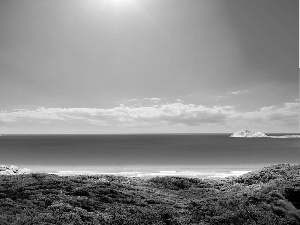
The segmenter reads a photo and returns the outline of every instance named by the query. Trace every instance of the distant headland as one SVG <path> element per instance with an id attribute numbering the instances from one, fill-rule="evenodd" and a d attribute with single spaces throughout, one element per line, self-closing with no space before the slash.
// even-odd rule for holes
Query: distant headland
<path id="1" fill-rule="evenodd" d="M 291 135 L 275 136 L 269 136 L 261 132 L 256 132 L 248 130 L 243 130 L 236 132 L 231 135 L 230 137 L 235 137 L 252 138 L 260 137 L 277 138 L 300 138 L 300 135 Z"/>

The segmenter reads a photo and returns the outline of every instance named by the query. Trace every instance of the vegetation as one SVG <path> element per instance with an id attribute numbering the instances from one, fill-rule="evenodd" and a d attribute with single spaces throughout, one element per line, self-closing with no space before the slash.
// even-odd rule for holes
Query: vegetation
<path id="1" fill-rule="evenodd" d="M 265 168 L 260 171 L 247 174 L 240 177 L 221 180 L 217 180 L 170 177 L 158 177 L 147 180 L 142 179 L 111 176 L 76 176 L 62 177 L 46 174 L 34 174 L 11 176 L 0 176 L 0 220 L 2 225 L 11 224 L 53 224 L 57 225 L 102 224 L 192 224 L 271 224 L 282 224 L 291 225 L 300 224 L 300 165 L 290 165 L 282 164 Z"/>

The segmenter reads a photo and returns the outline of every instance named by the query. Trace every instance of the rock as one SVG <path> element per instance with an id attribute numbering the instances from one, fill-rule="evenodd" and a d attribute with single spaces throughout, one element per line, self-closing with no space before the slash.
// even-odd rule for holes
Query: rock
<path id="1" fill-rule="evenodd" d="M 236 132 L 229 137 L 245 137 L 249 138 L 254 137 L 268 137 L 267 135 L 261 132 L 255 132 L 247 130 L 243 130 Z"/>
<path id="2" fill-rule="evenodd" d="M 300 135 L 291 135 L 275 136 L 268 136 L 265 134 L 261 132 L 255 132 L 247 130 L 243 130 L 236 132 L 229 137 L 245 137 L 249 138 L 254 137 L 260 137 L 277 138 L 300 138 Z"/>
<path id="3" fill-rule="evenodd" d="M 12 165 L 9 167 L 9 171 L 10 170 L 14 172 L 17 173 L 19 169 L 18 168 L 17 166 Z"/>
<path id="4" fill-rule="evenodd" d="M 13 165 L 12 165 L 9 167 L 4 165 L 0 165 L 0 175 L 15 175 L 24 174 L 28 174 L 30 173 L 30 169 L 25 168 L 21 169 L 18 169 L 18 167 Z"/>
<path id="5" fill-rule="evenodd" d="M 0 165 L 0 171 L 4 171 L 8 169 L 8 167 L 4 165 Z"/>

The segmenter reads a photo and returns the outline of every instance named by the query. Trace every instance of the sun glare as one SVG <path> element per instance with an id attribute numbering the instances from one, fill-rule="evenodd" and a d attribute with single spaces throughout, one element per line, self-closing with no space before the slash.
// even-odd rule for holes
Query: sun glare
<path id="1" fill-rule="evenodd" d="M 89 4 L 98 14 L 100 10 L 103 11 L 114 13 L 116 16 L 115 12 L 116 13 L 123 16 L 129 12 L 135 13 L 132 15 L 137 15 L 145 17 L 150 21 L 154 23 L 157 25 L 156 23 L 150 15 L 139 5 L 137 0 L 86 0 Z"/>
<path id="2" fill-rule="evenodd" d="M 101 4 L 102 5 L 112 5 L 119 8 L 120 7 L 126 7 L 133 3 L 133 0 L 94 0 L 94 2 L 97 2 Z"/>
<path id="3" fill-rule="evenodd" d="M 116 6 L 117 5 L 123 4 L 127 1 L 125 0 L 112 0 Z"/>
<path id="4" fill-rule="evenodd" d="M 117 7 L 127 7 L 131 5 L 132 5 L 133 1 L 132 3 L 133 0 L 110 0 L 113 1 L 114 5 Z"/>

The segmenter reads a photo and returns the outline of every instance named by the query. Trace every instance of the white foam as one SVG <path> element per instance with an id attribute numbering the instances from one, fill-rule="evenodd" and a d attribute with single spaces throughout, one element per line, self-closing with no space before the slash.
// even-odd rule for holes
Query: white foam
<path id="1" fill-rule="evenodd" d="M 207 166 L 183 165 L 145 165 L 147 166 L 141 165 L 123 165 L 119 166 L 33 166 L 27 167 L 32 169 L 33 172 L 55 174 L 61 176 L 86 175 L 109 175 L 129 177 L 136 177 L 145 178 L 169 176 L 179 177 L 200 178 L 223 178 L 231 176 L 239 176 L 246 173 L 263 167 L 264 166 L 252 165 L 211 165 Z"/>
<path id="2" fill-rule="evenodd" d="M 252 172 L 250 171 L 230 171 L 230 173 L 216 173 L 215 175 L 211 176 L 208 177 L 215 178 L 224 178 L 232 176 L 240 176 L 249 172 Z"/>
<path id="3" fill-rule="evenodd" d="M 91 171 L 58 171 L 56 172 L 46 172 L 46 173 L 58 175 L 62 176 L 71 175 L 97 175 L 98 173 Z"/>
<path id="4" fill-rule="evenodd" d="M 81 175 L 112 175 L 116 176 L 137 177 L 153 177 L 160 176 L 158 177 L 168 176 L 189 177 L 193 177 L 198 178 L 200 177 L 205 178 L 203 177 L 212 178 L 223 178 L 231 176 L 239 176 L 252 171 L 231 171 L 226 173 L 226 172 L 207 172 L 185 171 L 167 171 L 149 172 L 133 171 L 111 172 L 98 172 L 92 171 L 64 170 L 60 170 L 62 171 L 53 172 L 49 172 L 47 173 L 55 174 L 60 176 Z"/>
<path id="5" fill-rule="evenodd" d="M 285 135 L 283 136 L 267 136 L 270 138 L 300 138 L 300 135 Z"/>

